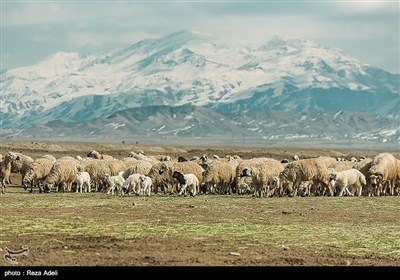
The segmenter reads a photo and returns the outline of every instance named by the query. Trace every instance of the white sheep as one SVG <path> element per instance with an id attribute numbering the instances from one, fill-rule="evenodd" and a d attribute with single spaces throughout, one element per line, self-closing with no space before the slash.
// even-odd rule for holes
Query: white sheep
<path id="1" fill-rule="evenodd" d="M 195 175 L 191 173 L 186 174 L 182 174 L 182 173 L 178 171 L 174 171 L 172 177 L 176 179 L 179 183 L 180 188 L 178 194 L 180 197 L 183 193 L 186 197 L 187 188 L 188 189 L 191 196 L 195 196 L 197 191 L 199 187 L 199 181 Z"/>
<path id="2" fill-rule="evenodd" d="M 344 170 L 346 171 L 334 172 L 330 172 L 329 177 L 330 185 L 335 189 L 338 196 L 342 196 L 345 190 L 348 194 L 352 196 L 354 192 L 350 192 L 349 187 L 352 187 L 356 189 L 356 195 L 361 197 L 362 189 L 366 184 L 366 180 L 364 175 L 359 171 L 355 169 Z"/>
<path id="3" fill-rule="evenodd" d="M 139 193 L 137 194 L 142 195 L 140 194 L 149 196 L 151 195 L 152 181 L 150 177 L 143 175 L 142 174 L 139 178 L 140 184 L 139 183 L 140 188 L 139 189 Z"/>
<path id="4" fill-rule="evenodd" d="M 83 189 L 84 189 L 84 192 L 91 192 L 90 176 L 88 172 L 84 172 L 77 172 L 75 183 L 77 184 L 76 188 L 76 192 L 80 191 L 81 194 Z"/>
<path id="5" fill-rule="evenodd" d="M 109 174 L 108 173 L 104 174 L 104 179 L 108 187 L 108 191 L 107 194 L 109 194 L 114 195 L 114 191 L 116 190 L 117 192 L 122 190 L 125 180 L 122 176 L 122 172 L 115 176 L 112 176 Z"/>
<path id="6" fill-rule="evenodd" d="M 122 194 L 128 194 L 132 191 L 136 194 L 138 194 L 140 190 L 140 184 L 141 182 L 139 178 L 143 175 L 136 173 L 138 174 L 133 174 L 128 177 L 125 181 L 122 187 Z"/>

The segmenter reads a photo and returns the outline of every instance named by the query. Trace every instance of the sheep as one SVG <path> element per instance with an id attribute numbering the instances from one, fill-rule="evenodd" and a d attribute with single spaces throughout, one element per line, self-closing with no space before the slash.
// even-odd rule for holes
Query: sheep
<path id="1" fill-rule="evenodd" d="M 148 157 L 143 153 L 145 152 L 134 153 L 136 152 L 133 152 L 133 151 L 128 154 L 128 157 L 130 157 L 140 160 L 145 160 L 149 161 L 154 162 L 154 160 Z"/>
<path id="2" fill-rule="evenodd" d="M 239 161 L 234 161 L 237 163 L 236 168 L 236 185 L 238 189 L 238 194 L 242 194 L 245 193 L 241 191 L 242 187 L 245 189 L 249 189 L 247 188 L 253 189 L 254 185 L 251 178 L 250 177 L 244 177 L 239 175 L 241 175 L 243 170 L 247 168 L 251 168 L 251 166 L 257 163 L 263 162 L 269 159 L 267 158 L 253 158 L 251 159 Z M 249 178 L 251 179 L 243 179 L 245 178 Z"/>
<path id="3" fill-rule="evenodd" d="M 295 154 L 292 158 L 294 161 L 298 161 L 299 160 L 299 156 Z"/>
<path id="4" fill-rule="evenodd" d="M 67 185 L 67 191 L 71 191 L 72 184 L 76 179 L 76 175 L 78 171 L 77 168 L 77 163 L 74 161 L 66 159 L 62 160 L 57 160 L 53 165 L 50 172 L 46 178 L 43 183 L 45 191 L 48 192 L 56 185 L 59 189 L 61 186 L 64 192 Z"/>
<path id="5" fill-rule="evenodd" d="M 147 194 L 147 196 L 149 196 L 151 195 L 152 181 L 150 177 L 143 175 L 142 174 L 139 178 L 140 184 L 140 189 L 138 194 Z"/>
<path id="6" fill-rule="evenodd" d="M 16 160 L 17 157 L 18 156 L 12 153 L 7 153 L 4 158 L 0 163 L 0 183 L 2 187 L 2 192 L 4 195 L 5 191 L 5 185 L 7 181 L 7 178 L 9 178 L 11 172 L 12 166 L 12 161 Z"/>
<path id="7" fill-rule="evenodd" d="M 87 157 L 91 157 L 97 159 L 105 159 L 110 160 L 114 158 L 110 155 L 105 154 L 101 154 L 98 152 L 94 150 L 90 151 L 87 155 Z"/>
<path id="8" fill-rule="evenodd" d="M 202 182 L 202 175 L 204 171 L 204 170 L 200 165 L 196 163 L 191 161 L 186 161 L 188 162 L 163 162 L 160 167 L 159 170 L 159 174 L 168 173 L 169 176 L 172 176 L 174 171 L 178 171 L 184 174 L 190 173 L 194 174 L 197 178 L 199 182 Z M 149 172 L 149 176 L 151 177 L 150 174 Z"/>
<path id="9" fill-rule="evenodd" d="M 152 167 L 152 165 L 150 162 L 143 160 L 137 160 L 133 165 L 126 169 L 124 171 L 123 175 L 124 179 L 126 179 L 131 175 L 137 173 L 143 174 L 146 175 L 149 173 Z"/>
<path id="10" fill-rule="evenodd" d="M 30 186 L 30 191 L 28 192 L 32 193 L 33 191 L 33 187 L 38 185 L 39 189 L 40 194 L 42 191 L 42 187 L 41 189 L 40 183 L 44 181 L 45 179 L 49 174 L 53 166 L 53 165 L 56 161 L 55 157 L 54 157 L 50 155 L 45 155 L 36 159 L 34 162 L 30 163 L 26 172 L 25 176 L 23 180 L 23 186 L 25 190 Z"/>
<path id="11" fill-rule="evenodd" d="M 111 176 L 110 174 L 106 173 L 104 175 L 104 179 L 108 188 L 108 190 L 107 194 L 109 194 L 114 195 L 114 191 L 116 190 L 122 192 L 122 188 L 124 184 L 125 180 L 122 176 L 122 171 L 121 173 L 115 176 Z"/>
<path id="12" fill-rule="evenodd" d="M 336 161 L 328 166 L 328 169 L 332 169 L 332 170 L 337 172 L 352 169 L 355 163 L 350 161 L 339 161 L 341 162 Z"/>
<path id="13" fill-rule="evenodd" d="M 129 196 L 130 191 L 132 191 L 136 194 L 138 194 L 140 190 L 140 185 L 141 181 L 139 178 L 144 175 L 140 174 L 132 174 L 126 179 L 122 187 L 122 194 L 128 194 Z"/>
<path id="14" fill-rule="evenodd" d="M 80 194 L 84 188 L 84 192 L 91 192 L 91 189 L 90 176 L 88 172 L 81 171 L 83 172 L 77 172 L 76 176 L 76 180 L 73 182 L 77 184 L 76 189 L 77 194 L 80 190 Z"/>
<path id="15" fill-rule="evenodd" d="M 314 189 L 320 184 L 327 189 L 330 196 L 333 196 L 333 191 L 329 184 L 328 177 L 328 172 L 327 168 L 324 163 L 324 160 L 320 160 L 319 158 L 314 159 L 305 159 L 291 162 L 286 165 L 284 169 L 279 175 L 279 179 L 294 183 L 291 191 L 289 187 L 290 192 L 290 196 L 296 195 L 298 187 L 302 181 L 312 181 Z M 289 186 L 287 184 L 286 190 Z"/>
<path id="16" fill-rule="evenodd" d="M 364 175 L 359 171 L 355 169 L 344 170 L 346 171 L 332 172 L 328 174 L 329 178 L 330 184 L 335 191 L 338 196 L 342 196 L 345 190 L 349 195 L 353 196 L 353 193 L 349 191 L 348 187 L 351 186 L 355 188 L 357 196 L 361 196 L 362 192 L 362 188 L 366 185 L 366 180 Z"/>
<path id="17" fill-rule="evenodd" d="M 366 187 L 363 188 L 363 195 L 369 196 L 373 196 L 374 195 L 374 191 L 372 188 L 370 177 L 368 176 L 368 172 L 371 166 L 373 159 L 371 158 L 364 158 L 364 160 L 358 162 L 353 165 L 353 168 L 359 170 L 366 178 L 366 183 L 367 181 Z"/>
<path id="18" fill-rule="evenodd" d="M 394 189 L 397 182 L 400 178 L 400 161 L 391 154 L 389 153 L 380 153 L 372 160 L 371 166 L 367 173 L 367 175 L 371 181 L 372 188 L 377 189 L 380 185 L 385 186 L 386 184 L 389 189 L 389 194 L 394 196 Z M 382 194 L 386 194 L 386 188 L 382 188 Z"/>
<path id="19" fill-rule="evenodd" d="M 241 177 L 247 176 L 252 177 L 252 180 L 255 186 L 255 196 L 257 197 L 272 196 L 272 194 L 270 186 L 274 184 L 274 186 L 279 186 L 279 181 L 274 181 L 284 169 L 281 163 L 274 159 L 267 159 L 269 160 L 264 160 L 260 162 L 257 162 L 248 167 L 245 168 L 241 171 L 240 176 Z"/>
<path id="20" fill-rule="evenodd" d="M 14 173 L 20 173 L 22 176 L 21 180 L 21 184 L 22 186 L 22 182 L 25 176 L 25 174 L 28 168 L 29 164 L 33 162 L 33 159 L 29 156 L 24 155 L 20 153 L 16 153 L 10 152 L 7 154 L 12 154 L 17 157 L 11 162 L 11 172 Z M 8 176 L 7 181 L 9 183 L 11 183 L 10 179 Z"/>
<path id="21" fill-rule="evenodd" d="M 168 156 L 162 155 L 151 155 L 153 156 L 148 156 L 148 158 L 152 161 L 172 161 L 172 158 L 171 157 L 167 155 Z"/>
<path id="22" fill-rule="evenodd" d="M 207 167 L 203 173 L 203 180 L 202 184 L 204 184 L 208 190 L 213 194 L 216 189 L 220 193 L 224 193 L 228 192 L 231 193 L 230 185 L 235 181 L 235 175 L 236 167 L 226 162 L 219 161 L 215 161 L 207 166 Z"/>
<path id="23" fill-rule="evenodd" d="M 153 183 L 154 191 L 157 195 L 159 188 L 165 193 L 169 192 L 168 191 L 172 192 L 173 185 L 175 184 L 175 180 L 168 174 L 170 173 L 162 172 L 160 175 L 160 171 L 161 167 L 164 163 L 160 162 L 158 163 L 153 165 L 147 175 L 151 178 Z M 173 162 L 167 162 L 172 166 Z"/>
<path id="24" fill-rule="evenodd" d="M 174 171 L 172 177 L 176 179 L 179 183 L 180 188 L 178 194 L 180 197 L 183 193 L 186 197 L 187 188 L 189 188 L 189 192 L 191 196 L 195 196 L 197 191 L 199 187 L 199 181 L 197 177 L 193 174 L 192 173 L 184 174 L 178 171 Z"/>

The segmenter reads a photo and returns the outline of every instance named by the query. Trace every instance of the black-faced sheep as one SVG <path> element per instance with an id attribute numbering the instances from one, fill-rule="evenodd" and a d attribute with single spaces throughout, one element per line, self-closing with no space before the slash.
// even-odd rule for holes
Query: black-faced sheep
<path id="1" fill-rule="evenodd" d="M 176 179 L 179 183 L 180 188 L 178 190 L 178 194 L 180 197 L 183 193 L 186 197 L 187 188 L 188 189 L 191 196 L 195 196 L 199 187 L 199 181 L 195 175 L 191 173 L 187 174 L 182 174 L 182 173 L 178 171 L 174 171 L 172 177 Z"/>

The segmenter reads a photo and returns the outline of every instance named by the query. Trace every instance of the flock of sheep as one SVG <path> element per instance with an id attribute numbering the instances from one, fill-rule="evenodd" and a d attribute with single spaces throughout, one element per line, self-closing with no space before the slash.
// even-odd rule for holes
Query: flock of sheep
<path id="1" fill-rule="evenodd" d="M 291 161 L 284 159 L 280 161 L 266 157 L 242 159 L 238 156 L 228 156 L 221 158 L 215 154 L 211 159 L 205 155 L 187 160 L 182 157 L 174 159 L 166 155 L 148 156 L 141 152 L 132 152 L 126 157 L 120 160 L 96 151 L 90 151 L 85 158 L 65 156 L 57 159 L 51 155 L 44 155 L 35 159 L 20 153 L 12 152 L 0 156 L 0 182 L 4 193 L 6 185 L 10 183 L 10 173 L 20 173 L 22 177 L 21 186 L 27 189 L 39 188 L 39 192 L 64 191 L 87 192 L 100 191 L 109 194 L 124 194 L 148 195 L 161 191 L 165 193 L 182 195 L 211 194 L 252 194 L 257 197 L 290 196 L 321 196 L 359 196 L 400 195 L 400 160 L 389 153 L 381 153 L 372 158 L 365 158 L 348 160 L 323 156 L 315 158 L 300 159 L 295 155 Z"/>

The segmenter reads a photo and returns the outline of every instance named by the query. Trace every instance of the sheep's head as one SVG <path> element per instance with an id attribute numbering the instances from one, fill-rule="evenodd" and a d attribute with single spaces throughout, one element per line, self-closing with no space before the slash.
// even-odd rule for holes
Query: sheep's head
<path id="1" fill-rule="evenodd" d="M 240 178 L 242 177 L 251 176 L 251 172 L 252 173 L 250 169 L 246 168 L 244 169 L 243 169 L 239 176 Z"/>
<path id="2" fill-rule="evenodd" d="M 335 183 L 337 179 L 337 174 L 335 173 L 330 173 L 328 176 L 330 185 L 333 187 L 335 187 Z"/>
<path id="3" fill-rule="evenodd" d="M 27 178 L 27 177 L 26 175 L 22 182 L 22 184 L 25 190 L 28 188 L 31 182 L 31 180 Z"/>
<path id="4" fill-rule="evenodd" d="M 282 159 L 281 162 L 282 164 L 289 163 L 289 160 L 285 158 L 286 159 Z"/>
<path id="5" fill-rule="evenodd" d="M 371 174 L 370 177 L 371 186 L 374 188 L 375 188 L 383 181 L 383 177 L 381 173 L 380 175 L 379 173 L 377 174 Z"/>
<path id="6" fill-rule="evenodd" d="M 205 161 L 207 161 L 208 157 L 206 154 L 203 154 L 200 158 L 200 160 Z"/>
<path id="7" fill-rule="evenodd" d="M 279 179 L 280 178 L 276 177 L 272 179 L 268 182 L 270 189 L 272 189 L 277 188 L 279 185 Z"/>
<path id="8" fill-rule="evenodd" d="M 14 160 L 18 160 L 20 159 L 18 155 L 12 152 L 8 152 L 5 157 L 6 158 L 7 158 L 12 161 Z"/>
<path id="9" fill-rule="evenodd" d="M 172 176 L 172 177 L 177 179 L 178 178 L 183 176 L 183 174 L 178 171 L 174 171 L 173 175 Z"/>
<path id="10" fill-rule="evenodd" d="M 159 172 L 160 175 L 167 171 L 167 166 L 164 164 L 163 163 L 160 167 Z"/>

